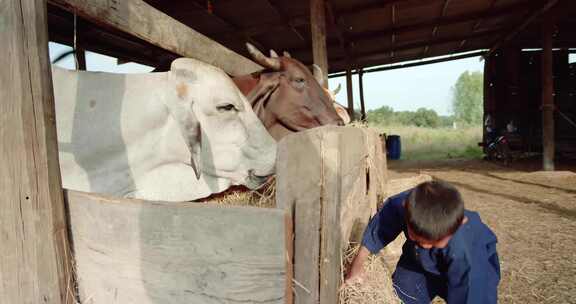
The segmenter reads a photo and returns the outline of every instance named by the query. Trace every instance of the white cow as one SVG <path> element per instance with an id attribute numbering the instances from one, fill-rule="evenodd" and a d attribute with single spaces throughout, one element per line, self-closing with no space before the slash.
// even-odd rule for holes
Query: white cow
<path id="1" fill-rule="evenodd" d="M 173 61 L 170 72 L 142 74 L 114 74 L 95 72 L 79 72 L 52 67 L 55 99 L 61 173 L 64 187 L 70 189 L 152 200 L 183 201 L 199 199 L 224 190 L 230 186 L 242 184 L 250 188 L 257 188 L 274 172 L 276 144 L 252 110 L 250 105 L 228 76 L 220 69 L 193 59 L 183 58 Z"/>

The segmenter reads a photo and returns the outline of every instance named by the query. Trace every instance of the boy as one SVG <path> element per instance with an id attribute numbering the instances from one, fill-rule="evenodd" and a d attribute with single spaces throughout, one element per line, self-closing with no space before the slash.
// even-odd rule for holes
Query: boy
<path id="1" fill-rule="evenodd" d="M 433 181 L 421 184 L 412 190 L 407 191 L 390 198 L 378 213 L 373 217 L 365 230 L 360 250 L 352 262 L 345 278 L 345 285 L 361 278 L 364 261 L 370 253 L 375 254 L 396 238 L 403 231 L 407 239 L 402 248 L 402 254 L 392 278 L 397 295 L 405 303 L 430 303 L 435 296 L 441 296 L 448 304 L 465 303 L 497 303 L 497 288 L 500 278 L 500 269 L 496 246 L 497 239 L 493 232 L 482 222 L 478 214 L 464 209 L 464 205 L 460 194 L 456 188 L 444 182 Z"/>

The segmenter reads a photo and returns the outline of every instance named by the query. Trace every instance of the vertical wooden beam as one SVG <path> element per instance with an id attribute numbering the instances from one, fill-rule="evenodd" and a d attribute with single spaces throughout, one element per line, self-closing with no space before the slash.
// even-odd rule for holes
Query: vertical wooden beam
<path id="1" fill-rule="evenodd" d="M 347 95 L 348 109 L 348 113 L 351 119 L 351 120 L 355 120 L 354 104 L 353 97 L 353 92 L 352 73 L 352 69 L 350 64 L 349 63 L 346 72 L 346 81 Z"/>
<path id="2" fill-rule="evenodd" d="M 0 38 L 1 43 L 0 70 L 0 189 L 0 233 L 1 237 L 0 256 L 0 303 L 31 303 L 56 304 L 73 303 L 71 293 L 74 288 L 70 281 L 69 256 L 65 210 L 60 177 L 51 72 L 49 63 L 46 0 L 0 0 Z"/>
<path id="3" fill-rule="evenodd" d="M 541 59 L 542 75 L 542 105 L 543 155 L 543 170 L 548 171 L 554 171 L 554 166 L 555 143 L 554 132 L 554 94 L 553 71 L 553 55 L 552 51 L 553 45 L 553 31 L 554 25 L 552 20 L 550 14 L 546 14 L 542 26 L 542 43 L 543 47 Z"/>
<path id="4" fill-rule="evenodd" d="M 76 57 L 77 63 L 77 67 L 76 65 L 77 70 L 86 71 L 86 63 L 85 50 L 81 48 L 78 48 L 75 54 L 77 58 Z"/>
<path id="5" fill-rule="evenodd" d="M 323 86 L 328 87 L 327 74 L 328 76 L 328 61 L 326 45 L 326 5 L 325 0 L 310 0 L 310 10 L 311 32 L 313 55 L 313 62 L 320 67 L 323 74 Z"/>
<path id="6" fill-rule="evenodd" d="M 359 86 L 360 99 L 361 113 L 361 121 L 365 121 L 366 119 L 366 114 L 364 97 L 363 80 L 363 76 L 364 72 L 361 68 L 358 72 Z"/>

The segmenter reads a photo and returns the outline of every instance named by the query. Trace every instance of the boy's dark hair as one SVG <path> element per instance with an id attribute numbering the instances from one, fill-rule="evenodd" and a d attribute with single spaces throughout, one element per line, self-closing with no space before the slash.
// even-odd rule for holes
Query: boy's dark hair
<path id="1" fill-rule="evenodd" d="M 410 229 L 417 235 L 431 241 L 437 241 L 448 235 L 453 234 L 459 227 L 464 217 L 464 203 L 458 190 L 453 186 L 447 183 L 438 181 L 432 181 L 420 184 L 411 192 L 406 201 L 406 222 Z"/>

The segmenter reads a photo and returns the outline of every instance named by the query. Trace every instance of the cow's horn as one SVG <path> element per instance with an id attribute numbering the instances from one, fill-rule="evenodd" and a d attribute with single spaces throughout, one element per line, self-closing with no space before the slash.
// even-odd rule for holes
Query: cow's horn
<path id="1" fill-rule="evenodd" d="M 340 92 L 341 88 L 341 84 L 339 83 L 337 87 L 332 91 L 332 93 L 334 96 L 338 94 Z"/>
<path id="2" fill-rule="evenodd" d="M 313 65 L 313 73 L 315 78 L 319 84 L 323 87 L 324 87 L 324 78 L 322 70 L 318 65 L 314 64 Z"/>
<path id="3" fill-rule="evenodd" d="M 273 58 L 277 58 L 279 57 L 277 53 L 272 49 L 270 51 L 270 57 Z"/>
<path id="4" fill-rule="evenodd" d="M 265 56 L 265 55 L 252 45 L 250 43 L 246 43 L 247 48 L 250 54 L 254 59 L 257 63 L 265 67 L 275 70 L 280 70 L 281 66 L 281 64 L 278 58 L 270 58 Z"/>
<path id="5" fill-rule="evenodd" d="M 285 57 L 292 58 L 291 54 L 289 52 L 285 51 L 283 51 L 283 56 Z"/>

